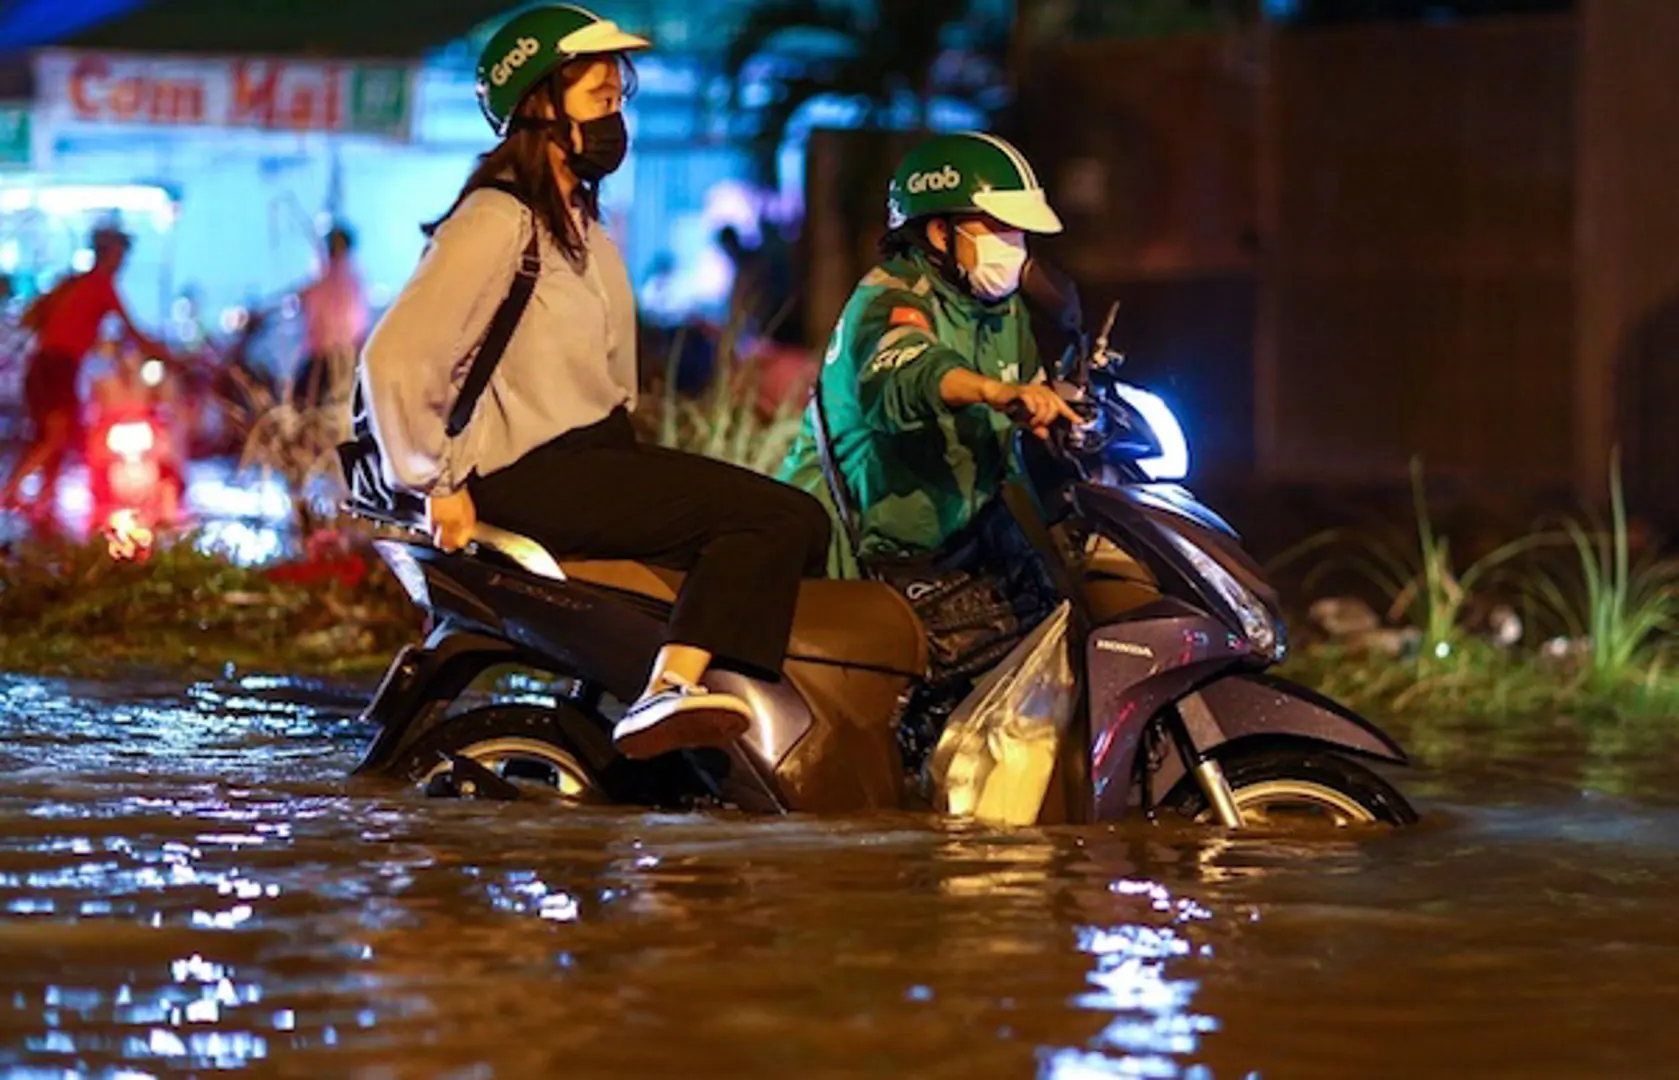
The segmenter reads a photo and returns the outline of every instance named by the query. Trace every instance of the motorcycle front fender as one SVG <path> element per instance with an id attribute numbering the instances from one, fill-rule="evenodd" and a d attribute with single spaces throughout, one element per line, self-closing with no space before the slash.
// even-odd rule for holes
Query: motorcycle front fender
<path id="1" fill-rule="evenodd" d="M 1176 705 L 1192 744 L 1199 754 L 1217 756 L 1218 750 L 1236 742 L 1254 739 L 1291 739 L 1395 765 L 1410 763 L 1403 749 L 1374 724 L 1331 699 L 1291 681 L 1267 673 L 1233 672 L 1217 679 L 1184 696 Z M 1169 752 L 1149 779 L 1150 794 L 1156 799 L 1164 798 L 1186 773 L 1181 756 Z"/>
<path id="2" fill-rule="evenodd" d="M 1143 734 L 1157 715 L 1230 667 L 1232 661 L 1220 658 L 1201 661 L 1159 673 L 1130 688 L 1114 707 L 1092 711 L 1090 762 L 1092 820 L 1102 822 L 1119 821 L 1131 808 L 1134 781 L 1138 777 L 1137 760 L 1143 749 Z"/>
<path id="3" fill-rule="evenodd" d="M 1178 600 L 1163 598 L 1121 619 L 1094 629 L 1085 646 L 1085 671 L 1089 725 L 1088 765 L 1090 821 L 1114 821 L 1125 815 L 1132 801 L 1137 756 L 1142 747 L 1144 733 L 1156 717 L 1192 692 L 1252 663 L 1248 645 L 1217 620 Z"/>

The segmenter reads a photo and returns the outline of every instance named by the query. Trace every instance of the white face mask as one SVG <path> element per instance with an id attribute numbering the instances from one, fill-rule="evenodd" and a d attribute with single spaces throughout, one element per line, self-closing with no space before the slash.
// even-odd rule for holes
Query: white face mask
<path id="1" fill-rule="evenodd" d="M 981 233 L 957 229 L 974 244 L 976 264 L 966 271 L 968 283 L 975 295 L 989 302 L 1001 301 L 1018 291 L 1027 257 L 1026 240 L 1023 232 Z"/>

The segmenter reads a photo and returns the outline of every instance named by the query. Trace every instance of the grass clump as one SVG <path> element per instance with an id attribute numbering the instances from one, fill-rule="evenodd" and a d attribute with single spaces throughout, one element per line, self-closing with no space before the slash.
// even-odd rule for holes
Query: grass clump
<path id="1" fill-rule="evenodd" d="M 1368 534 L 1346 529 L 1329 530 L 1298 545 L 1277 559 L 1279 567 L 1326 548 L 1331 553 L 1305 576 L 1305 588 L 1312 589 L 1336 571 L 1349 571 L 1379 592 L 1386 604 L 1388 622 L 1401 622 L 1419 631 L 1418 662 L 1424 665 L 1450 658 L 1469 638 L 1463 616 L 1476 592 L 1518 556 L 1545 545 L 1549 539 L 1542 535 L 1523 537 L 1501 545 L 1459 569 L 1450 540 L 1435 527 L 1429 507 L 1421 460 L 1414 459 L 1411 466 L 1414 521 L 1409 529 L 1397 529 L 1388 534 Z"/>
<path id="2" fill-rule="evenodd" d="M 113 560 L 103 539 L 85 543 L 36 543 L 15 548 L 0 564 L 0 669 L 59 674 L 99 674 L 127 664 L 177 669 L 220 668 L 229 662 L 306 673 L 376 670 L 418 629 L 418 618 L 390 575 L 368 572 L 368 554 L 352 550 L 339 555 L 333 564 L 341 573 L 314 577 L 296 567 L 260 569 L 240 566 L 184 536 L 160 543 L 144 560 Z"/>
<path id="3" fill-rule="evenodd" d="M 1579 648 L 1570 651 L 1586 685 L 1593 688 L 1618 688 L 1633 684 L 1653 685 L 1667 674 L 1662 641 L 1673 630 L 1679 611 L 1679 564 L 1648 551 L 1634 560 L 1618 455 L 1611 472 L 1611 518 L 1607 529 L 1590 530 L 1579 520 L 1564 521 L 1561 536 L 1576 560 L 1570 574 L 1539 567 L 1527 578 L 1527 594 L 1560 628 L 1566 640 L 1579 643 Z"/>
<path id="4" fill-rule="evenodd" d="M 1325 693 L 1360 708 L 1393 714 L 1410 712 L 1473 715 L 1551 714 L 1606 717 L 1679 716 L 1679 671 L 1673 666 L 1671 633 L 1679 619 L 1679 565 L 1648 550 L 1637 556 L 1617 459 L 1610 476 L 1611 514 L 1607 527 L 1573 517 L 1503 544 L 1458 570 L 1450 542 L 1432 523 L 1420 464 L 1413 463 L 1414 539 L 1406 544 L 1340 529 L 1319 535 L 1286 553 L 1282 562 L 1321 552 L 1324 558 L 1305 578 L 1308 589 L 1343 569 L 1387 601 L 1387 621 L 1409 627 L 1418 646 L 1408 651 L 1351 640 L 1319 641 L 1297 651 L 1289 672 Z M 1500 607 L 1524 612 L 1515 639 L 1498 641 L 1469 627 L 1466 613 Z"/>

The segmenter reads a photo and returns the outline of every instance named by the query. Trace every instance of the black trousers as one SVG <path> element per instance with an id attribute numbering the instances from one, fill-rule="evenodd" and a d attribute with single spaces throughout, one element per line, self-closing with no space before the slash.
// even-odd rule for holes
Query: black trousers
<path id="1" fill-rule="evenodd" d="M 622 408 L 596 424 L 570 432 L 530 452 L 512 465 L 467 483 L 481 520 L 533 538 L 557 556 L 637 560 L 687 573 L 668 627 L 667 641 L 709 650 L 721 665 L 763 678 L 778 679 L 787 648 L 800 579 L 825 572 L 830 523 L 823 506 L 804 492 L 743 469 L 706 458 L 637 442 L 628 414 Z"/>

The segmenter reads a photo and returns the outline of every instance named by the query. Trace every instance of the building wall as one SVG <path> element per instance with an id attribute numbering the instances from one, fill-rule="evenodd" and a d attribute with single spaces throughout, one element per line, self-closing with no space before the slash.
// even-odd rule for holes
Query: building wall
<path id="1" fill-rule="evenodd" d="M 1421 455 L 1432 472 L 1539 488 L 1574 480 L 1574 23 L 1545 17 L 1434 25 L 1399 25 L 1062 47 L 1034 54 L 1024 87 L 1021 134 L 1069 222 L 1069 233 L 1051 248 L 1101 301 L 1115 295 L 1126 302 L 1119 327 L 1136 372 L 1178 394 L 1211 471 L 1315 482 L 1403 480 L 1412 456 Z"/>
<path id="2" fill-rule="evenodd" d="M 1655 519 L 1671 535 L 1679 532 L 1679 430 L 1672 413 L 1679 394 L 1679 126 L 1679 5 L 1667 0 L 1584 0 L 1581 11 L 1581 83 L 1578 119 L 1579 211 L 1576 227 L 1578 333 L 1574 417 L 1581 444 L 1577 481 L 1588 492 L 1604 490 L 1612 448 L 1619 445 L 1625 454 L 1629 498 L 1634 509 Z"/>
<path id="3" fill-rule="evenodd" d="M 1545 485 L 1570 481 L 1573 464 L 1571 409 L 1574 31 L 1569 19 L 1477 21 L 1449 26 L 1392 26 L 1278 35 L 1273 41 L 1264 124 L 1267 158 L 1258 429 L 1262 470 L 1271 477 L 1307 479 L 1403 477 L 1409 459 L 1420 454 L 1432 472 Z"/>
<path id="4" fill-rule="evenodd" d="M 1195 476 L 1250 476 L 1254 469 L 1254 350 L 1257 286 L 1254 269 L 1258 171 L 1257 114 L 1259 67 L 1255 42 L 1237 38 L 1195 37 L 1061 45 L 1033 53 L 1021 83 L 1022 105 L 1018 135 L 1068 228 L 1062 236 L 1033 243 L 1080 283 L 1087 323 L 1099 323 L 1111 302 L 1122 303 L 1113 341 L 1126 355 L 1129 375 L 1162 395 L 1179 415 L 1191 440 Z"/>

